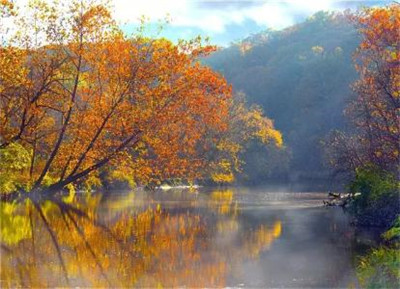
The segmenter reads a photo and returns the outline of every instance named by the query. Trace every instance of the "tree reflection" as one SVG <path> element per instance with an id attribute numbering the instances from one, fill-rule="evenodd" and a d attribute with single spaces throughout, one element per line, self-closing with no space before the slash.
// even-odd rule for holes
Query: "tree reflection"
<path id="1" fill-rule="evenodd" d="M 280 220 L 268 225 L 263 224 L 251 231 L 240 227 L 237 219 L 240 213 L 231 191 L 216 191 L 211 194 L 206 204 L 206 214 L 194 209 L 196 201 L 190 203 L 192 207 L 184 212 L 165 209 L 155 202 L 149 202 L 150 206 L 143 208 L 121 207 L 117 210 L 107 211 L 100 205 L 101 195 L 97 194 L 84 197 L 53 198 L 39 201 L 28 199 L 18 204 L 1 204 L 1 273 L 2 287 L 57 287 L 61 286 L 100 287 L 174 287 L 178 286 L 199 287 L 219 287 L 226 286 L 226 278 L 233 264 L 249 258 L 257 258 L 282 233 Z M 235 243 L 221 248 L 215 241 L 218 235 L 234 235 Z"/>

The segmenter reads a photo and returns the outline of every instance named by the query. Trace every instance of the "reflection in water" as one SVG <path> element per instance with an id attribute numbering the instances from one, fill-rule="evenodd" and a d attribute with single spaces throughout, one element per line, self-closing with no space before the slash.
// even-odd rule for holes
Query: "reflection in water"
<path id="1" fill-rule="evenodd" d="M 233 203 L 233 191 L 212 192 L 208 205 L 204 208 L 209 214 L 196 212 L 196 201 L 190 204 L 192 211 L 170 210 L 163 210 L 161 205 L 148 202 L 148 208 L 122 207 L 115 199 L 109 203 L 118 210 L 101 211 L 101 195 L 88 196 L 80 199 L 70 198 L 47 200 L 39 204 L 28 201 L 21 205 L 3 204 L 1 209 L 2 231 L 2 264 L 1 277 L 4 287 L 28 286 L 33 287 L 77 286 L 100 287 L 128 287 L 134 285 L 141 287 L 178 286 L 183 284 L 190 287 L 225 286 L 227 273 L 231 262 L 239 262 L 246 258 L 255 258 L 264 250 L 268 249 L 273 240 L 279 237 L 282 224 L 278 221 L 270 225 L 261 225 L 258 229 L 237 236 L 238 246 L 222 249 L 211 242 L 217 232 L 221 234 L 237 233 L 239 228 L 237 221 L 237 207 Z M 225 215 L 219 219 L 218 214 Z"/>
<path id="2" fill-rule="evenodd" d="M 242 206 L 234 192 L 229 190 L 206 193 L 175 192 L 100 194 L 71 196 L 42 201 L 27 200 L 22 204 L 1 204 L 1 277 L 2 287 L 100 287 L 197 287 L 254 286 L 262 287 L 293 286 L 340 286 L 337 280 L 348 265 L 348 258 L 343 258 L 343 249 L 338 247 L 337 235 L 348 239 L 355 237 L 349 232 L 342 233 L 349 228 L 341 226 L 341 222 L 325 215 L 326 211 L 315 216 L 312 209 L 300 211 L 279 209 L 249 210 L 249 202 Z M 333 258 L 331 263 L 316 254 L 333 247 L 342 259 Z M 310 270 L 315 270 L 312 258 L 318 258 L 321 267 L 314 277 Z M 312 228 L 318 218 L 326 231 L 317 232 L 321 227 Z M 334 269 L 330 268 L 341 264 L 343 270 Z M 316 239 L 315 235 L 327 234 L 324 238 Z M 297 283 L 296 278 L 303 278 L 302 283 Z M 311 258 L 310 263 L 302 257 Z M 317 252 L 309 251 L 312 246 Z"/>

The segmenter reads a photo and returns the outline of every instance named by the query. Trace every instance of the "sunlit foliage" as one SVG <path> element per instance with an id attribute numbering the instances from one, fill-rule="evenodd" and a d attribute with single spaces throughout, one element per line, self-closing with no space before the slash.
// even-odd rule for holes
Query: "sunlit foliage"
<path id="1" fill-rule="evenodd" d="M 44 186 L 50 191 L 56 191 L 72 184 L 87 188 L 101 185 L 106 178 L 126 181 L 131 185 L 155 183 L 159 184 L 161 180 L 182 178 L 192 181 L 197 178 L 209 177 L 212 160 L 203 156 L 207 149 L 221 145 L 217 136 L 229 130 L 230 112 L 236 109 L 231 100 L 231 88 L 222 76 L 199 63 L 198 59 L 214 51 L 214 46 L 205 46 L 200 38 L 175 44 L 165 39 L 151 39 L 139 33 L 130 37 L 123 34 L 112 17 L 109 7 L 101 1 L 69 1 L 61 3 L 36 0 L 29 2 L 25 15 L 1 15 L 12 18 L 15 29 L 8 31 L 0 52 L 0 147 L 3 156 L 11 146 L 29 153 L 29 169 L 18 171 L 18 178 L 25 178 L 25 190 L 41 190 Z M 248 120 L 250 130 L 257 126 L 257 136 L 263 140 L 267 138 L 279 139 L 279 133 L 273 130 L 272 124 L 257 111 L 249 110 L 255 120 Z M 8 184 L 5 191 L 15 190 L 16 185 Z M 3 166 L 6 174 L 16 174 Z M 8 2 L 4 2 L 5 7 L 11 7 Z M 233 181 L 232 177 L 224 180 Z"/>
<path id="2" fill-rule="evenodd" d="M 0 150 L 0 192 L 7 193 L 15 191 L 19 189 L 28 189 L 30 185 L 29 178 L 29 172 L 31 157 L 31 153 L 28 151 L 21 145 L 17 143 L 13 143 L 5 148 Z"/>
<path id="3" fill-rule="evenodd" d="M 235 175 L 242 171 L 243 159 L 243 154 L 246 152 L 247 146 L 251 141 L 256 141 L 262 144 L 262 150 L 268 150 L 268 144 L 272 144 L 279 149 L 282 148 L 283 142 L 281 133 L 274 128 L 272 120 L 268 119 L 263 115 L 263 111 L 261 107 L 256 105 L 248 106 L 245 100 L 245 96 L 240 93 L 231 100 L 229 116 L 228 128 L 224 133 L 219 135 L 216 149 L 210 157 L 215 159 L 211 165 L 212 169 L 211 173 L 211 177 L 214 182 L 221 183 L 229 183 L 235 180 Z"/>

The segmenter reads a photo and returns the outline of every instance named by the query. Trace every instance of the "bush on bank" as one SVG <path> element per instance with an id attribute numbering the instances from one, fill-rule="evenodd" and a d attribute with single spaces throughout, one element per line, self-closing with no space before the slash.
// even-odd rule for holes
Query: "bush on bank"
<path id="1" fill-rule="evenodd" d="M 364 167 L 356 170 L 356 175 L 354 180 L 350 185 L 350 193 L 355 196 L 350 205 L 350 212 L 355 216 L 355 224 L 365 226 L 376 226 L 388 228 L 393 224 L 400 211 L 399 200 L 399 195 L 400 183 L 394 174 L 371 167 Z"/>

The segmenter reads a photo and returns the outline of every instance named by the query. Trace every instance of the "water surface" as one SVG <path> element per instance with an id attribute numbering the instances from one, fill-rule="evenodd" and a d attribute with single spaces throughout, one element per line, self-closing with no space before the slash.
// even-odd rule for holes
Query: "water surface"
<path id="1" fill-rule="evenodd" d="M 355 271 L 356 257 L 374 241 L 369 236 L 356 233 L 341 208 L 322 208 L 322 199 L 326 197 L 326 193 L 299 193 L 269 192 L 242 188 L 217 190 L 174 190 L 149 192 L 139 191 L 116 191 L 105 193 L 79 194 L 45 200 L 27 201 L 19 205 L 2 204 L 1 211 L 2 224 L 1 277 L 2 287 L 104 287 L 121 288 L 144 287 L 151 288 L 192 287 L 311 288 L 325 288 L 358 287 Z"/>

